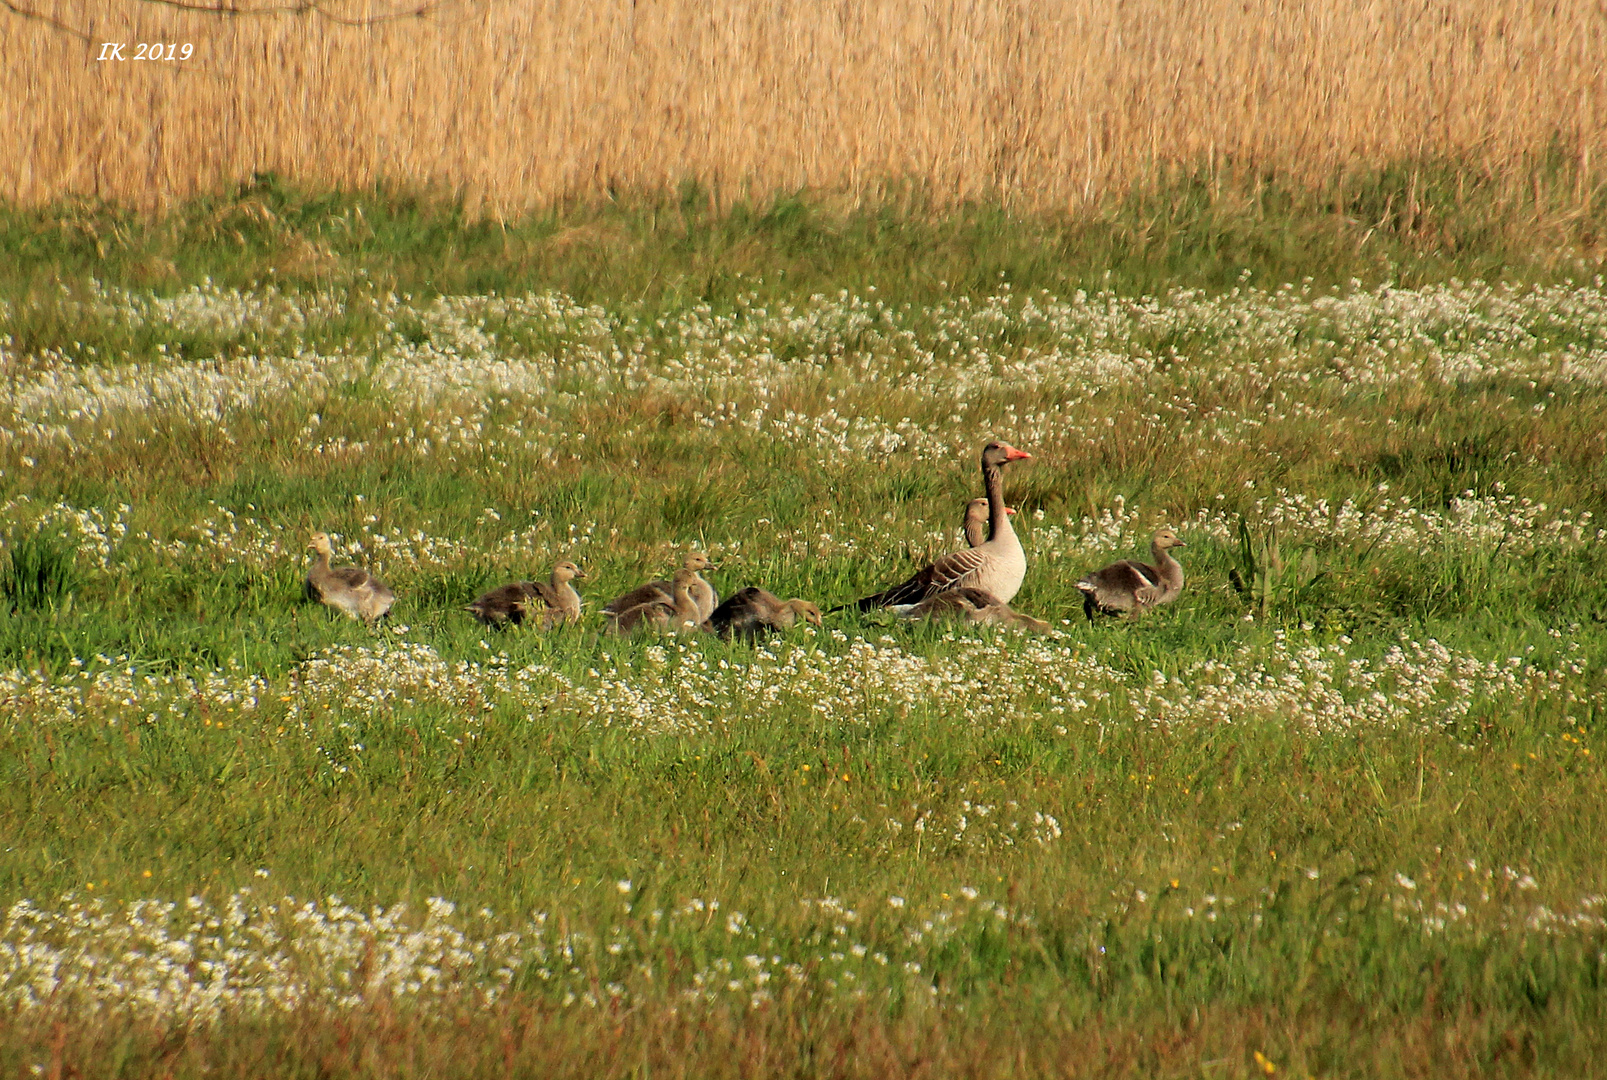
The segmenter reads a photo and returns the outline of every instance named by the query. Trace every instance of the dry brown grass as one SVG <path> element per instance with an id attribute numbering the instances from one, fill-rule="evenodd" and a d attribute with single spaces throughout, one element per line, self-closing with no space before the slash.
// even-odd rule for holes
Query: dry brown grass
<path id="1" fill-rule="evenodd" d="M 1427 1003 L 1416 1015 L 1372 1017 L 1355 1001 L 1340 999 L 1304 1015 L 1293 1009 L 1212 1007 L 1166 1016 L 1088 1015 L 1081 1001 L 1049 1004 L 995 999 L 973 1012 L 909 1007 L 893 1018 L 875 1006 L 833 1011 L 788 994 L 776 1007 L 746 1016 L 708 1005 L 657 1003 L 622 1011 L 567 1010 L 522 995 L 488 1009 L 466 1009 L 452 1021 L 402 1015 L 386 1000 L 345 1016 L 298 1015 L 279 1020 L 239 1017 L 218 1028 L 167 1028 L 118 1017 L 23 1016 L 0 1037 L 0 1052 L 48 1077 L 244 1077 L 317 1075 L 325 1078 L 530 1076 L 607 1080 L 652 1076 L 708 1080 L 813 1077 L 841 1080 L 1123 1077 L 1275 1076 L 1462 1077 L 1601 1074 L 1589 1064 L 1601 1038 L 1583 1025 L 1560 1037 L 1519 1010 L 1476 1011 Z"/>
<path id="2" fill-rule="evenodd" d="M 889 179 L 914 179 L 937 201 L 990 196 L 1048 209 L 1085 207 L 1181 168 L 1242 180 L 1269 171 L 1316 183 L 1353 168 L 1447 157 L 1516 186 L 1534 181 L 1536 161 L 1563 162 L 1583 201 L 1599 167 L 1607 109 L 1607 14 L 1593 1 L 1317 0 L 1303 5 L 1241 0 L 768 0 L 548 0 L 443 0 L 423 16 L 352 27 L 318 13 L 214 15 L 144 0 L 14 0 L 0 8 L 0 146 L 0 197 L 27 204 L 80 195 L 156 207 L 268 170 L 314 186 L 391 182 L 446 190 L 492 212 L 700 180 L 718 199 L 808 188 L 864 196 Z M 188 62 L 96 62 L 104 41 L 194 43 Z M 323 11 L 356 19 L 397 10 L 372 1 L 332 0 Z"/>

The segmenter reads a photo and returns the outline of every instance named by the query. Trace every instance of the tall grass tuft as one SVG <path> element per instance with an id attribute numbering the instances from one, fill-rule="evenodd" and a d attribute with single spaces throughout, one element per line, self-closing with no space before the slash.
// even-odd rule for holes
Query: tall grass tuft
<path id="1" fill-rule="evenodd" d="M 79 583 L 74 548 L 61 538 L 39 531 L 23 531 L 8 537 L 4 545 L 7 555 L 0 587 L 11 613 L 49 610 L 66 612 Z"/>

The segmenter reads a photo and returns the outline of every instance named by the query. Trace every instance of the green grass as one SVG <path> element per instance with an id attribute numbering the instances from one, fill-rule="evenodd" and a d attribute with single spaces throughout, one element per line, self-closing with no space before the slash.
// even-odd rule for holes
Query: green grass
<path id="1" fill-rule="evenodd" d="M 75 568 L 73 544 L 41 533 L 23 533 L 12 537 L 4 544 L 7 554 L 6 572 L 0 582 L 0 593 L 10 605 L 12 614 L 41 610 L 69 609 L 78 576 Z"/>
<path id="2" fill-rule="evenodd" d="M 307 192 L 270 174 L 154 218 L 94 202 L 0 209 L 0 248 L 11 256 L 0 270 L 0 295 L 34 300 L 28 319 L 13 315 L 10 333 L 27 348 L 53 348 L 81 337 L 47 302 L 61 288 L 94 280 L 164 293 L 207 278 L 225 286 L 338 287 L 428 295 L 556 289 L 583 302 L 642 302 L 669 312 L 698 301 L 724 306 L 753 289 L 770 298 L 871 287 L 912 302 L 987 293 L 1007 282 L 1019 290 L 1109 288 L 1128 295 L 1159 293 L 1182 284 L 1222 290 L 1248 277 L 1263 284 L 1310 279 L 1320 286 L 1354 280 L 1410 286 L 1452 278 L 1549 280 L 1598 272 L 1607 191 L 1582 196 L 1566 170 L 1536 173 L 1533 199 L 1514 206 L 1505 187 L 1456 162 L 1407 162 L 1309 190 L 1270 175 L 1239 178 L 1179 175 L 1082 217 L 1023 212 L 991 204 L 937 208 L 918 188 L 889 184 L 882 201 L 853 205 L 806 193 L 716 210 L 694 184 L 673 193 L 627 195 L 604 206 L 564 206 L 516 220 L 466 220 L 450 198 L 416 191 Z M 323 327 L 323 340 L 337 341 L 371 328 L 360 316 Z M 201 334 L 163 338 L 189 355 L 221 343 Z M 148 345 L 135 329 L 108 348 Z"/>
<path id="3" fill-rule="evenodd" d="M 1434 284 L 1479 276 L 1556 284 L 1584 247 L 1536 250 L 1450 172 L 1422 198 L 1444 221 L 1390 222 L 1389 173 L 1332 198 L 1177 186 L 1081 222 L 1020 218 L 990 207 L 929 214 L 914 199 L 847 211 L 805 199 L 712 215 L 695 194 L 511 223 L 463 223 L 449 206 L 385 195 L 310 196 L 269 181 L 151 222 L 82 206 L 0 216 L 0 324 L 13 379 L 0 406 L 5 606 L 0 615 L 0 897 L 65 917 L 39 930 L 14 908 L 0 941 L 61 948 L 64 966 L 165 961 L 160 941 L 276 926 L 285 977 L 312 989 L 297 1007 L 186 1013 L 172 988 L 213 977 L 200 961 L 172 960 L 155 1009 L 129 1011 L 121 974 L 19 1007 L 21 952 L 0 953 L 0 1069 L 49 1075 L 1574 1076 L 1600 1074 L 1604 1037 L 1607 575 L 1604 346 L 1607 298 L 1591 288 L 1504 292 Z M 988 434 L 1034 452 L 1006 481 L 1034 567 L 1015 605 L 1056 625 L 1057 640 L 844 612 L 772 646 L 607 638 L 596 607 L 700 545 L 715 555 L 722 592 L 753 583 L 830 605 L 863 595 L 951 545 Z M 1135 621 L 1082 622 L 1077 576 L 1133 552 L 1161 521 L 1180 527 L 1190 584 L 1178 602 Z M 544 573 L 561 556 L 586 566 L 587 621 L 566 633 L 488 632 L 458 609 L 485 586 Z M 301 600 L 311 530 L 380 573 L 400 595 L 389 626 L 373 632 Z M 463 962 L 440 991 L 409 989 L 386 951 L 447 925 L 477 943 L 513 931 L 571 955 L 519 953 L 494 1004 L 490 960 Z M 284 907 L 206 928 L 240 892 L 315 905 L 301 923 Z M 120 936 L 126 902 L 177 901 L 140 941 Z M 549 290 L 575 301 L 461 302 L 459 294 Z M 1406 297 L 1349 289 L 1349 277 L 1429 288 Z M 268 938 L 245 935 L 231 964 L 248 971 Z"/>

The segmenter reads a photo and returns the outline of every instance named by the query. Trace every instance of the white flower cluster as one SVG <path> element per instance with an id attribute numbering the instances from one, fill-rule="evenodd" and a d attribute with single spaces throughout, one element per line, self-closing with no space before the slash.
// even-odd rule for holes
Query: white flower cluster
<path id="1" fill-rule="evenodd" d="M 88 446 L 130 439 L 141 445 L 184 422 L 204 427 L 225 441 L 241 415 L 289 423 L 298 447 L 314 455 L 371 453 L 390 446 L 412 455 L 459 459 L 515 446 L 553 461 L 577 456 L 578 431 L 566 421 L 589 400 L 619 394 L 716 403 L 692 417 L 702 427 L 813 449 L 826 469 L 854 458 L 943 459 L 970 446 L 978 429 L 1009 430 L 1017 440 L 1076 448 L 1118 436 L 1138 454 L 1209 456 L 1228 444 L 1257 442 L 1282 421 L 1317 421 L 1335 428 L 1368 422 L 1354 405 L 1383 387 L 1484 382 L 1544 413 L 1547 392 L 1607 385 L 1607 295 L 1599 284 L 1532 287 L 1455 283 L 1414 290 L 1237 289 L 1217 296 L 1182 289 L 1157 299 L 1098 294 L 964 297 L 918 309 L 846 293 L 768 308 L 749 295 L 725 313 L 700 305 L 659 320 L 577 303 L 561 295 L 441 297 L 422 303 L 407 297 L 195 288 L 171 299 L 107 288 L 69 313 L 99 323 L 216 339 L 215 356 L 104 357 L 76 352 L 18 356 L 6 347 L 0 311 L 0 361 L 12 376 L 0 388 L 0 444 Z M 324 434 L 316 403 L 348 392 L 372 395 L 401 406 L 373 431 Z M 657 417 L 626 418 L 620 437 L 639 436 Z M 352 323 L 374 325 L 373 340 L 347 340 Z"/>
<path id="2" fill-rule="evenodd" d="M 988 638 L 952 638 L 941 652 L 924 656 L 887 641 L 782 642 L 740 655 L 694 638 L 658 644 L 640 654 L 603 654 L 586 674 L 577 677 L 545 663 L 514 665 L 506 654 L 487 651 L 480 661 L 444 660 L 428 645 L 403 640 L 369 647 L 335 646 L 305 661 L 279 680 L 235 669 L 193 675 L 140 672 L 123 658 L 96 657 L 64 679 L 33 671 L 0 672 L 1 724 L 190 721 L 199 710 L 217 719 L 276 708 L 346 770 L 360 751 L 334 748 L 326 723 L 388 718 L 400 710 L 431 718 L 451 739 L 472 739 L 488 718 L 571 716 L 585 723 L 650 737 L 720 731 L 754 717 L 811 716 L 835 725 L 864 726 L 887 714 L 962 717 L 982 732 L 1019 722 L 1045 723 L 1064 733 L 1067 724 L 1218 725 L 1263 718 L 1316 731 L 1428 728 L 1457 721 L 1481 704 L 1515 703 L 1541 697 L 1567 705 L 1597 698 L 1575 642 L 1562 642 L 1560 657 L 1549 666 L 1518 656 L 1488 661 L 1429 640 L 1403 639 L 1378 658 L 1358 653 L 1352 639 L 1296 642 L 1279 630 L 1266 650 L 1245 646 L 1228 659 L 1198 659 L 1171 673 L 1130 674 L 1055 640 L 1018 640 L 1006 649 Z"/>
<path id="3" fill-rule="evenodd" d="M 633 910 L 631 882 L 620 881 L 618 916 L 542 911 L 509 920 L 483 908 L 467 915 L 446 899 L 432 898 L 417 912 L 404 904 L 360 910 L 340 901 L 267 900 L 243 888 L 216 905 L 202 898 L 116 901 L 67 895 L 50 907 L 19 899 L 0 918 L 0 1007 L 21 1014 L 37 1010 L 119 1011 L 152 1021 L 204 1023 L 241 1015 L 362 1010 L 382 1000 L 428 1014 L 494 1002 L 512 991 L 540 994 L 565 1007 L 598 1008 L 653 997 L 764 1007 L 783 986 L 806 987 L 854 1001 L 914 991 L 939 1004 L 950 990 L 933 978 L 953 944 L 1007 926 L 1030 950 L 1036 928 L 1049 923 L 1064 929 L 1066 912 L 1010 910 L 964 883 L 928 906 L 894 895 L 870 899 L 877 910 L 871 918 L 836 896 L 802 900 L 796 916 L 762 926 L 718 899 L 695 897 L 651 910 Z M 1492 934 L 1598 937 L 1606 926 L 1601 895 L 1588 895 L 1569 907 L 1539 900 L 1536 880 L 1509 867 L 1481 872 L 1471 859 L 1468 873 L 1428 886 L 1400 871 L 1378 878 L 1378 891 L 1392 917 L 1433 937 L 1462 931 L 1487 944 Z M 1146 940 L 1167 928 L 1236 935 L 1244 923 L 1258 926 L 1275 889 L 1248 896 L 1180 892 L 1175 881 L 1154 891 L 1128 883 L 1112 890 L 1104 910 L 1091 912 L 1081 933 L 1096 964 L 1136 919 Z M 696 965 L 664 964 L 667 954 L 697 955 Z M 1342 909 L 1333 916 L 1340 924 L 1354 915 Z"/>
<path id="4" fill-rule="evenodd" d="M 120 504 L 109 511 L 98 507 L 80 508 L 61 501 L 49 505 L 36 502 L 24 494 L 0 504 L 0 522 L 13 529 L 20 525 L 33 531 L 55 535 L 69 540 L 79 551 L 86 552 L 97 566 L 103 569 L 109 568 L 114 556 L 129 535 L 128 516 L 132 508 L 127 504 Z"/>
<path id="5" fill-rule="evenodd" d="M 1464 718 L 1480 703 L 1548 698 L 1571 704 L 1579 700 L 1585 672 L 1577 643 L 1570 640 L 1558 665 L 1545 669 L 1518 656 L 1486 661 L 1451 649 L 1432 639 L 1422 642 L 1404 638 L 1377 660 L 1347 655 L 1348 636 L 1327 644 L 1294 644 L 1282 630 L 1275 632 L 1270 655 L 1262 657 L 1243 647 L 1232 660 L 1200 659 L 1167 676 L 1157 671 L 1151 681 L 1135 686 L 1131 700 L 1137 718 L 1157 725 L 1241 723 L 1256 719 L 1272 720 L 1312 731 L 1332 732 L 1361 728 L 1432 728 Z"/>

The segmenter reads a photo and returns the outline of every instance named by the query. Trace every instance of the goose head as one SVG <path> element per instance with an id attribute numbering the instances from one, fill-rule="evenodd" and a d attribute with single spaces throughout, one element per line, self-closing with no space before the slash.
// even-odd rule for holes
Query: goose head
<path id="1" fill-rule="evenodd" d="M 788 601 L 786 606 L 792 610 L 796 616 L 818 627 L 823 625 L 821 612 L 816 604 L 802 599 L 793 599 Z"/>
<path id="2" fill-rule="evenodd" d="M 719 569 L 716 565 L 712 563 L 706 555 L 700 552 L 692 552 L 685 557 L 681 568 L 694 576 L 698 571 Z"/>
<path id="3" fill-rule="evenodd" d="M 326 556 L 332 554 L 331 540 L 327 532 L 317 531 L 311 534 L 307 547 L 316 552 Z"/>
<path id="4" fill-rule="evenodd" d="M 1016 448 L 1002 441 L 995 440 L 986 445 L 982 453 L 982 462 L 985 467 L 997 467 L 1010 462 L 1020 460 L 1031 460 L 1032 455 Z"/>
<path id="5" fill-rule="evenodd" d="M 987 498 L 976 498 L 967 503 L 965 516 L 967 520 L 974 520 L 978 522 L 986 522 L 989 510 L 989 504 Z M 1006 506 L 1005 511 L 1007 515 L 1014 515 L 1018 512 L 1012 507 Z"/>
<path id="6" fill-rule="evenodd" d="M 1152 538 L 1152 547 L 1163 550 L 1186 547 L 1186 545 L 1170 527 L 1165 527 L 1155 532 Z"/>
<path id="7" fill-rule="evenodd" d="M 566 560 L 555 564 L 553 571 L 553 579 L 559 583 L 563 583 L 578 579 L 584 579 L 586 575 L 574 562 Z"/>

